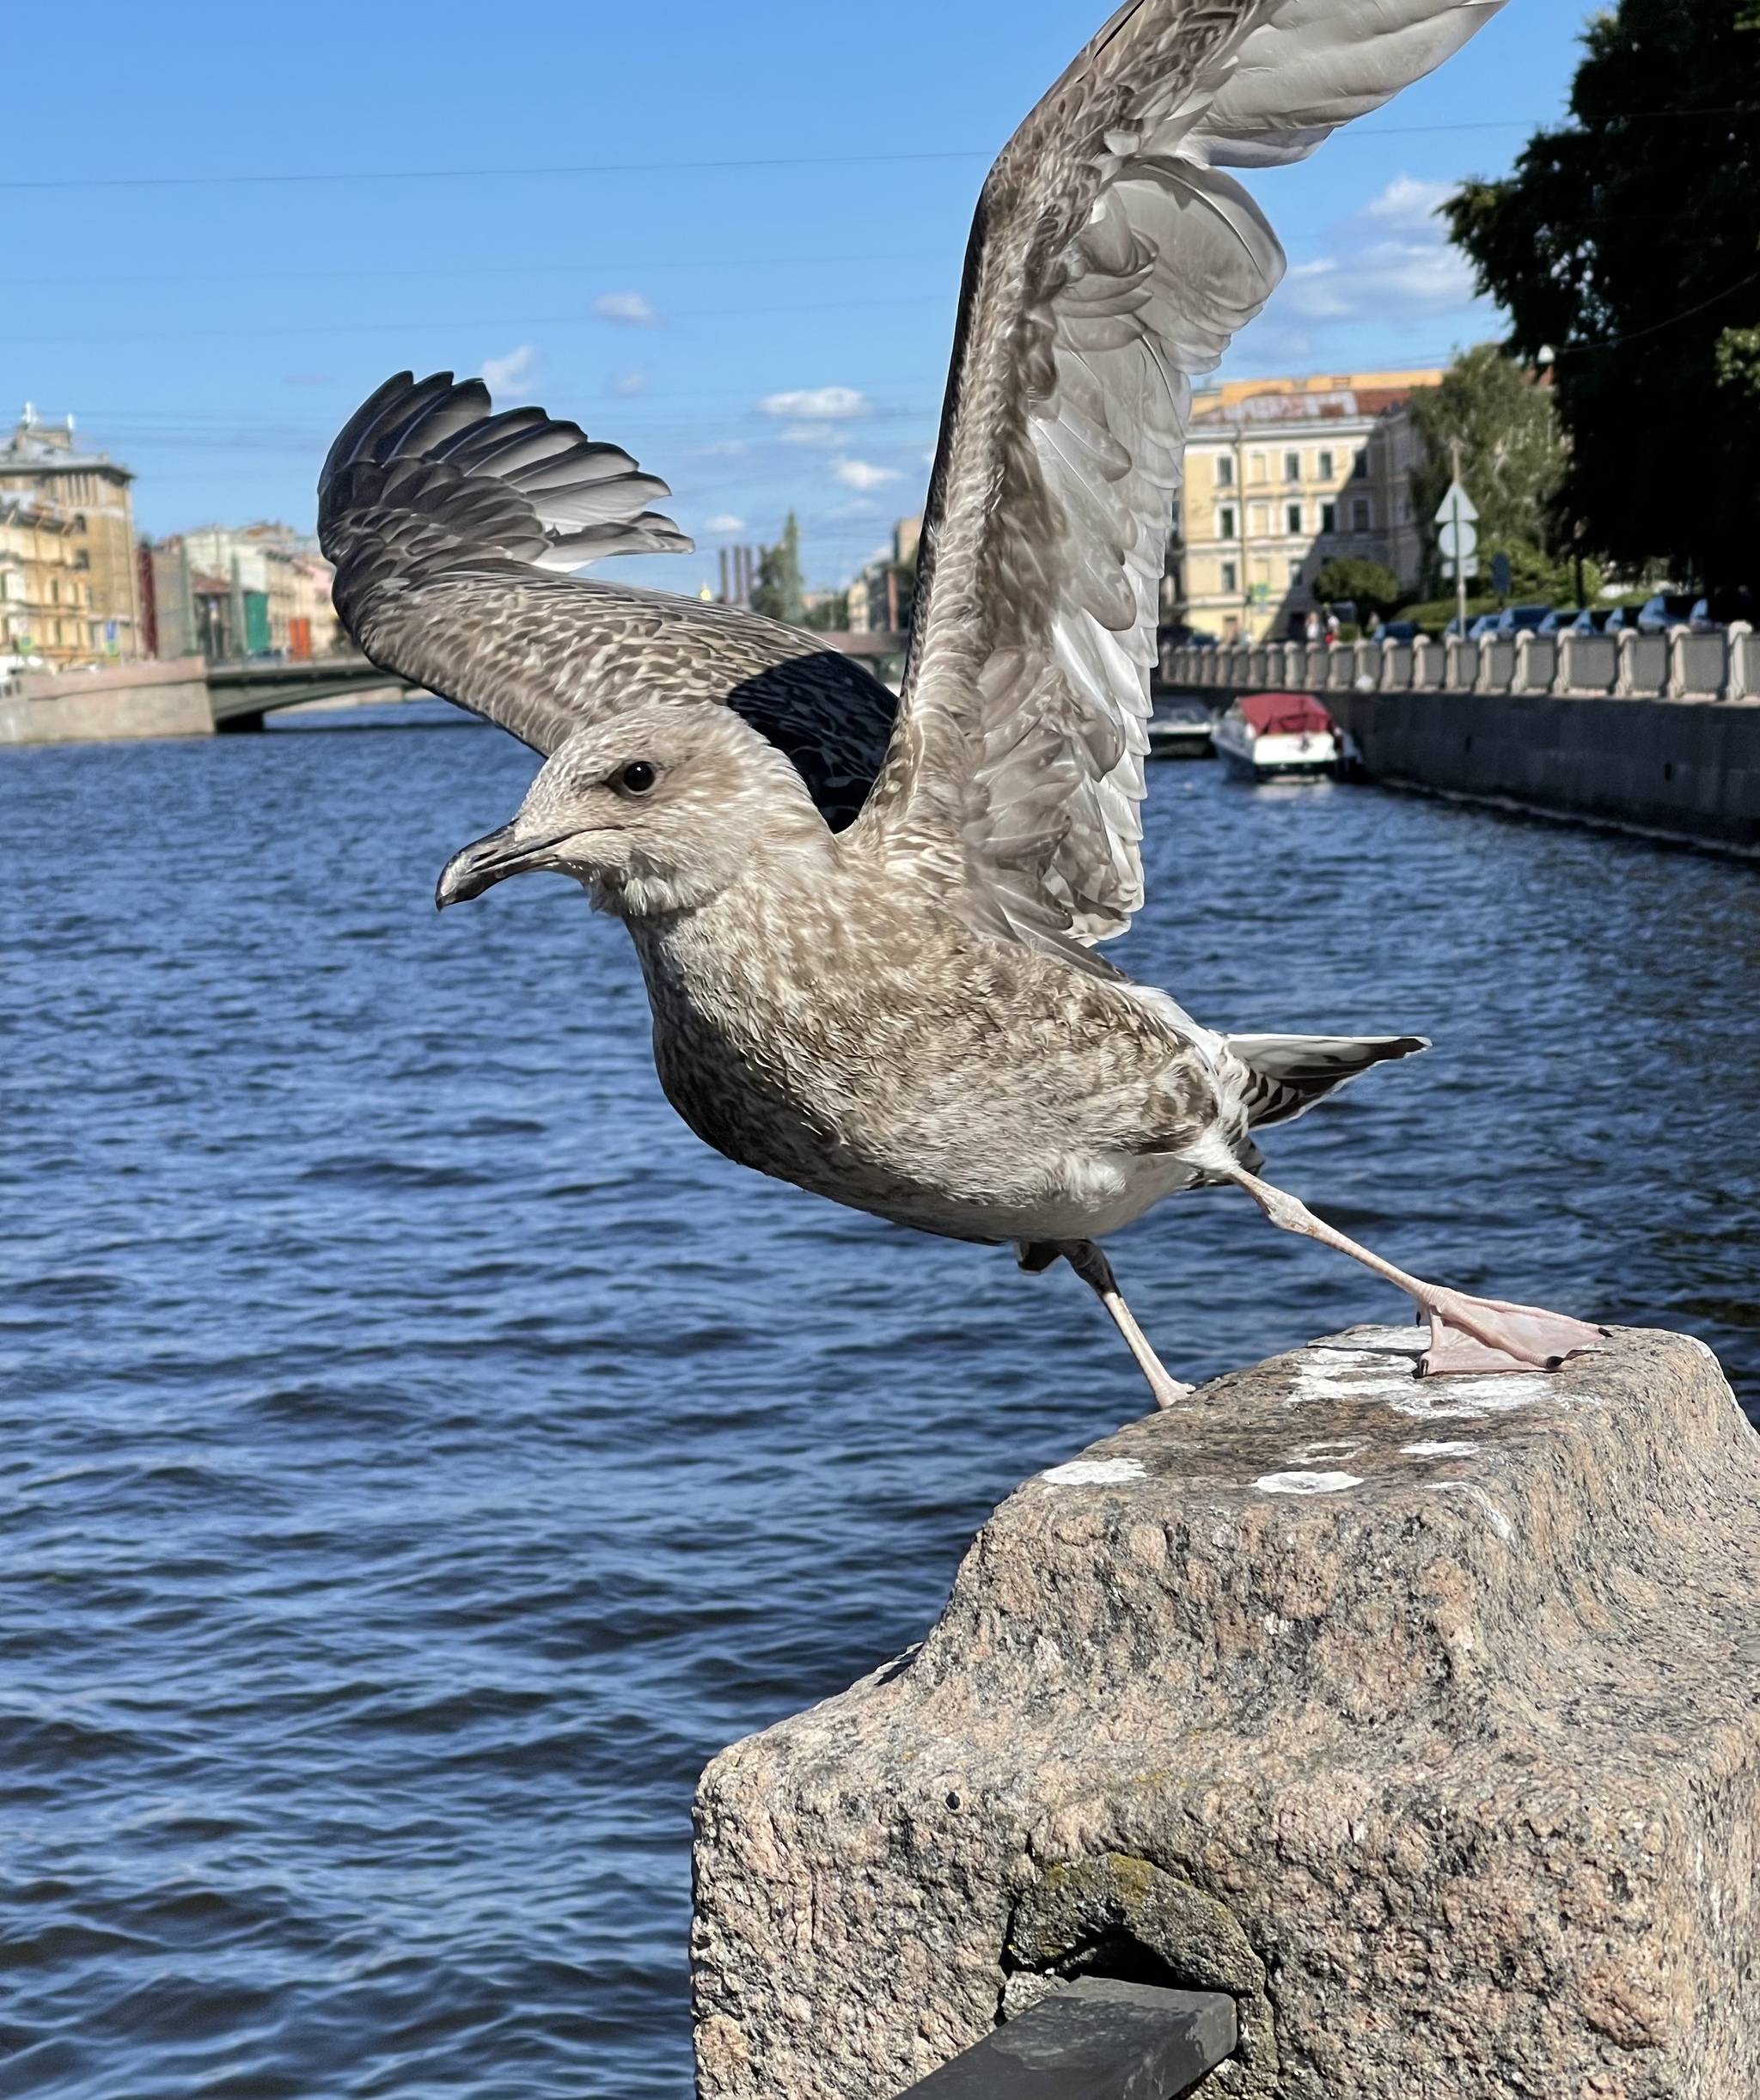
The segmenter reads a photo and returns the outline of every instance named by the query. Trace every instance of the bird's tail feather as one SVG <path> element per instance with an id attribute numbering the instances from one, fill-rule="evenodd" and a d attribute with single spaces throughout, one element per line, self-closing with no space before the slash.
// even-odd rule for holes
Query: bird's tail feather
<path id="1" fill-rule="evenodd" d="M 1223 1037 L 1224 1043 L 1250 1075 L 1243 1091 L 1250 1128 L 1291 1120 L 1321 1099 L 1374 1065 L 1428 1049 L 1428 1039 L 1414 1036 L 1363 1038 L 1273 1035 L 1236 1035 Z"/>

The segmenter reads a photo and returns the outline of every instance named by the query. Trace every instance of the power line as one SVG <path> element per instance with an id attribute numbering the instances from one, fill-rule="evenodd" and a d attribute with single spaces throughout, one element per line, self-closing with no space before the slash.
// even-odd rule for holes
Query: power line
<path id="1" fill-rule="evenodd" d="M 10 274 L 8 280 L 16 293 L 20 286 L 95 289 L 107 297 L 112 287 L 137 284 L 214 286 L 408 281 L 441 279 L 476 282 L 494 278 L 542 278 L 553 282 L 561 270 L 579 278 L 591 274 L 602 280 L 617 274 L 844 266 L 869 272 L 875 265 L 959 260 L 956 242 L 938 249 L 854 254 L 848 248 L 829 254 L 722 256 L 699 249 L 667 255 L 657 250 L 629 258 L 579 257 L 564 261 L 551 254 L 519 264 L 480 267 L 468 261 L 417 269 L 290 270 L 107 274 L 95 285 L 91 270 L 64 275 Z"/>
<path id="2" fill-rule="evenodd" d="M 289 322 L 256 327 L 209 327 L 184 329 L 129 331 L 131 342 L 297 336 L 365 337 L 394 329 L 405 334 L 418 330 L 511 332 L 526 329 L 599 327 L 600 320 L 590 313 L 579 313 L 519 317 L 498 314 L 477 318 L 411 319 L 397 315 L 341 323 L 307 324 Z M 749 318 L 855 310 L 890 310 L 902 307 L 943 306 L 951 309 L 951 296 L 938 294 L 932 296 L 785 304 L 769 302 L 746 308 L 679 308 L 668 318 L 678 320 Z M 88 331 L 0 335 L 0 345 L 28 345 L 66 343 L 80 344 L 101 339 Z"/>
<path id="3" fill-rule="evenodd" d="M 965 162 L 993 157 L 988 148 L 878 154 L 739 157 L 516 167 L 345 171 L 330 170 L 0 180 L 0 191 L 28 192 L 223 186 L 306 186 L 464 180 L 547 179 L 608 175 Z M 1332 136 L 1345 138 L 1409 137 L 1496 130 L 1543 130 L 1549 119 L 1526 117 L 1412 125 L 1342 125 Z M 1593 124 L 1651 119 L 1688 119 L 1760 113 L 1760 105 L 1751 104 L 1623 112 L 1568 113 L 1561 121 Z"/>
<path id="4" fill-rule="evenodd" d="M 0 191 L 51 191 L 358 184 L 541 178 L 846 166 L 967 161 L 989 157 L 980 150 L 864 155 L 835 155 L 543 166 L 340 172 L 331 171 L 37 179 L 0 181 Z"/>
<path id="5" fill-rule="evenodd" d="M 611 175 L 966 162 L 993 159 L 990 149 L 973 149 L 883 154 L 834 155 L 491 168 L 393 170 L 239 173 L 9 180 L 0 181 L 0 191 L 26 192 L 219 186 L 248 186 L 538 179 Z M 1341 127 L 1336 136 L 1346 137 L 1398 137 L 1507 129 L 1528 129 L 1544 122 L 1541 119 L 1514 118 L 1427 125 Z"/>

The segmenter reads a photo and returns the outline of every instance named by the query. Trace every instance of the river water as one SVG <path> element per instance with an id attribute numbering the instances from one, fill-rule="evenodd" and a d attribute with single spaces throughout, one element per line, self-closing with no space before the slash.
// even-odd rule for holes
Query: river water
<path id="1" fill-rule="evenodd" d="M 976 1524 L 1020 1479 L 1144 1411 L 1146 1397 L 1099 1309 L 1066 1269 L 1025 1279 L 1007 1254 L 915 1237 L 742 1172 L 699 1145 L 659 1096 L 628 943 L 558 877 L 526 877 L 439 919 L 429 896 L 448 852 L 509 815 L 535 761 L 499 735 L 438 710 L 289 721 L 262 737 L 0 754 L 1 1224 L 0 2091 L 81 2100 L 685 2096 L 688 1805 L 694 1775 L 718 1746 L 847 1683 L 921 1633 Z M 1156 767 L 1146 842 L 1152 906 L 1116 955 L 1216 1025 L 1427 1033 L 1434 1049 L 1270 1138 L 1271 1173 L 1406 1266 L 1459 1285 L 1702 1335 L 1751 1407 L 1760 1401 L 1760 869 L 1359 788 L 1250 791 L 1200 765 Z M 1233 1191 L 1175 1200 L 1112 1244 L 1127 1292 L 1176 1372 L 1208 1375 L 1359 1320 L 1400 1317 L 1402 1301 L 1354 1266 L 1274 1230 Z"/>

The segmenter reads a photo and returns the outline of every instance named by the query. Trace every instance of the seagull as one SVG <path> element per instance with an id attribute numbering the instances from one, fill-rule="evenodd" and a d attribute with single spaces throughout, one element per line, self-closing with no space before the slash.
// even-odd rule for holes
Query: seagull
<path id="1" fill-rule="evenodd" d="M 1013 1247 L 1029 1273 L 1065 1259 L 1102 1300 L 1162 1407 L 1187 1398 L 1133 1317 L 1099 1242 L 1176 1192 L 1233 1184 L 1279 1226 L 1347 1254 L 1411 1296 L 1430 1331 L 1426 1373 L 1537 1371 L 1598 1345 L 1600 1329 L 1543 1309 L 1464 1296 L 1402 1271 L 1262 1178 L 1256 1132 L 1295 1117 L 1374 1065 L 1427 1048 L 1422 1037 L 1217 1034 L 1096 952 L 1143 904 L 1140 818 L 1158 603 L 1193 387 L 1274 290 L 1284 260 L 1268 223 L 1225 167 L 1288 163 L 1450 55 L 1502 0 L 1129 0 L 1093 38 L 1005 145 L 983 186 L 969 246 L 901 696 L 814 636 L 739 608 L 579 576 L 602 556 L 690 548 L 655 502 L 670 491 L 623 450 L 532 406 L 496 412 L 480 381 L 399 374 L 372 394 L 337 437 L 320 478 L 320 531 L 345 627 L 370 660 L 503 726 L 544 758 L 513 820 L 449 861 L 436 892 L 443 908 L 534 869 L 569 875 L 629 931 L 648 990 L 660 1082 L 691 1130 L 728 1157 L 821 1196 L 932 1235 Z"/>

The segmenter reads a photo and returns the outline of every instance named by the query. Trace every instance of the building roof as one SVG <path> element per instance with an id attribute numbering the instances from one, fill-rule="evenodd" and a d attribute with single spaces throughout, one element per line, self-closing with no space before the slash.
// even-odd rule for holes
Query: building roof
<path id="1" fill-rule="evenodd" d="M 84 472 L 103 474 L 125 481 L 136 478 L 131 470 L 111 459 L 106 452 L 88 453 L 75 451 L 72 420 L 70 417 L 65 424 L 46 425 L 39 423 L 28 407 L 4 447 L 0 449 L 0 474 L 20 472 L 34 474 Z"/>
<path id="2" fill-rule="evenodd" d="M 1206 430 L 1236 430 L 1244 425 L 1272 424 L 1376 417 L 1407 400 L 1414 392 L 1439 384 L 1445 375 L 1440 369 L 1427 368 L 1412 370 L 1259 379 L 1225 382 L 1195 397 L 1191 434 L 1201 436 Z"/>

